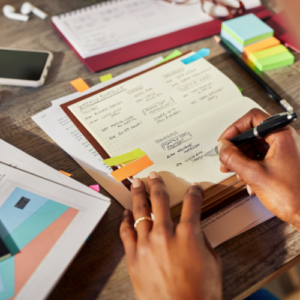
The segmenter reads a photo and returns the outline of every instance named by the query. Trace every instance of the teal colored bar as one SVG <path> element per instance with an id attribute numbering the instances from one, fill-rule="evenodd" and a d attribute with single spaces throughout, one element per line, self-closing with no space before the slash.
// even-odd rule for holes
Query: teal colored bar
<path id="1" fill-rule="evenodd" d="M 11 241 L 15 244 L 18 249 L 12 249 L 12 255 L 17 254 L 14 252 L 23 248 L 36 237 L 51 224 L 65 212 L 69 207 L 60 203 L 54 201 L 50 200 L 35 213 L 23 223 L 7 237 L 3 240 L 8 247 L 11 251 Z"/>
<path id="2" fill-rule="evenodd" d="M 204 48 L 200 50 L 193 55 L 186 58 L 180 61 L 182 61 L 185 65 L 186 63 L 186 65 L 195 61 L 209 55 L 210 51 L 209 49 L 205 48 Z"/>
<path id="3" fill-rule="evenodd" d="M 15 293 L 15 264 L 14 257 L 9 257 L 11 258 L 6 259 L 1 262 L 0 263 L 0 271 L 2 275 L 2 278 L 4 287 L 4 291 L 0 293 L 0 300 L 6 300 L 11 298 Z"/>

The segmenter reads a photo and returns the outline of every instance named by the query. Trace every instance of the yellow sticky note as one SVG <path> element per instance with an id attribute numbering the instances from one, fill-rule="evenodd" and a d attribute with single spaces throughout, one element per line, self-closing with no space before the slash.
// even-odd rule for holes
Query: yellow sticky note
<path id="1" fill-rule="evenodd" d="M 100 81 L 103 82 L 110 80 L 113 78 L 112 74 L 109 73 L 109 74 L 104 75 L 100 77 Z"/>
<path id="2" fill-rule="evenodd" d="M 78 92 L 82 92 L 88 89 L 89 89 L 89 87 L 86 83 L 82 78 L 77 78 L 79 79 L 76 79 L 70 82 L 73 86 Z"/>
<path id="3" fill-rule="evenodd" d="M 72 175 L 72 174 L 66 172 L 61 170 L 59 170 L 59 172 L 69 177 L 73 176 Z"/>
<path id="4" fill-rule="evenodd" d="M 131 176 L 135 175 L 153 164 L 153 163 L 149 158 L 147 155 L 145 155 L 135 161 L 111 173 L 112 176 L 119 182 Z"/>
<path id="5" fill-rule="evenodd" d="M 146 153 L 141 150 L 138 148 L 128 153 L 123 154 L 115 157 L 104 160 L 102 161 L 109 166 L 113 166 L 116 165 L 121 164 L 132 161 L 145 155 Z"/>

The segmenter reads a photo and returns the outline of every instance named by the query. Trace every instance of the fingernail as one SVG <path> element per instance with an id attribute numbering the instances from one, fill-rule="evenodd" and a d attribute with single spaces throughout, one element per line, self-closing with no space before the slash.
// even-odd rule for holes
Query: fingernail
<path id="1" fill-rule="evenodd" d="M 239 175 L 237 173 L 236 176 L 239 181 L 241 181 L 241 179 Z"/>
<path id="2" fill-rule="evenodd" d="M 192 182 L 192 186 L 199 186 L 199 183 L 198 182 L 194 182 L 193 184 Z"/>
<path id="3" fill-rule="evenodd" d="M 253 194 L 253 192 L 250 186 L 248 184 L 246 187 L 249 195 L 252 196 Z"/>
<path id="4" fill-rule="evenodd" d="M 135 178 L 134 177 L 133 182 L 132 184 L 133 188 L 137 188 L 141 186 L 141 179 L 139 178 Z"/>
<path id="5" fill-rule="evenodd" d="M 223 143 L 220 139 L 220 141 L 218 141 L 218 146 L 217 144 L 219 154 L 223 145 Z"/>
<path id="6" fill-rule="evenodd" d="M 158 176 L 157 172 L 153 171 L 152 170 L 149 174 L 149 178 L 152 179 L 159 178 L 159 174 Z"/>

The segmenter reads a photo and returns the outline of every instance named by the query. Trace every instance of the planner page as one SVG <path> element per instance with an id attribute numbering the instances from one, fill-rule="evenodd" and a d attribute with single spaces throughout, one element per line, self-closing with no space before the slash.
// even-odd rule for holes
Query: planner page
<path id="1" fill-rule="evenodd" d="M 210 21 L 214 19 L 202 11 L 199 0 L 191 0 L 184 5 L 175 5 L 162 0 L 123 0 L 121 1 L 109 1 L 94 5 L 58 16 L 54 16 L 52 20 L 59 30 L 68 40 L 80 55 L 81 57 L 85 58 L 117 49 L 139 42 L 167 34 L 176 31 Z M 260 0 L 243 0 L 246 10 L 260 5 Z M 226 0 L 230 3 L 235 4 L 236 0 Z"/>
<path id="2" fill-rule="evenodd" d="M 138 148 L 144 151 L 155 164 L 140 173 L 138 177 L 146 178 L 151 170 L 157 171 L 165 180 L 170 190 L 174 191 L 175 198 L 171 201 L 178 203 L 186 191 L 186 187 L 193 182 L 201 182 L 205 189 L 218 183 L 232 175 L 219 172 L 218 157 L 203 157 L 203 155 L 217 144 L 217 140 L 221 133 L 233 122 L 252 108 L 259 106 L 250 99 L 243 97 L 233 82 L 226 76 L 203 58 L 186 65 L 182 61 L 185 57 L 181 57 L 175 60 L 99 93 L 67 107 L 105 150 L 112 157 L 123 154 Z"/>

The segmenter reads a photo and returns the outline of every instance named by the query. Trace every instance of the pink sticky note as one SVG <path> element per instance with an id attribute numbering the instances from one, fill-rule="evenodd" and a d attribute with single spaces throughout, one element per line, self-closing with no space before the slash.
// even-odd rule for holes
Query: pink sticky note
<path id="1" fill-rule="evenodd" d="M 89 187 L 97 192 L 100 192 L 100 186 L 98 185 L 93 185 L 89 186 Z"/>

